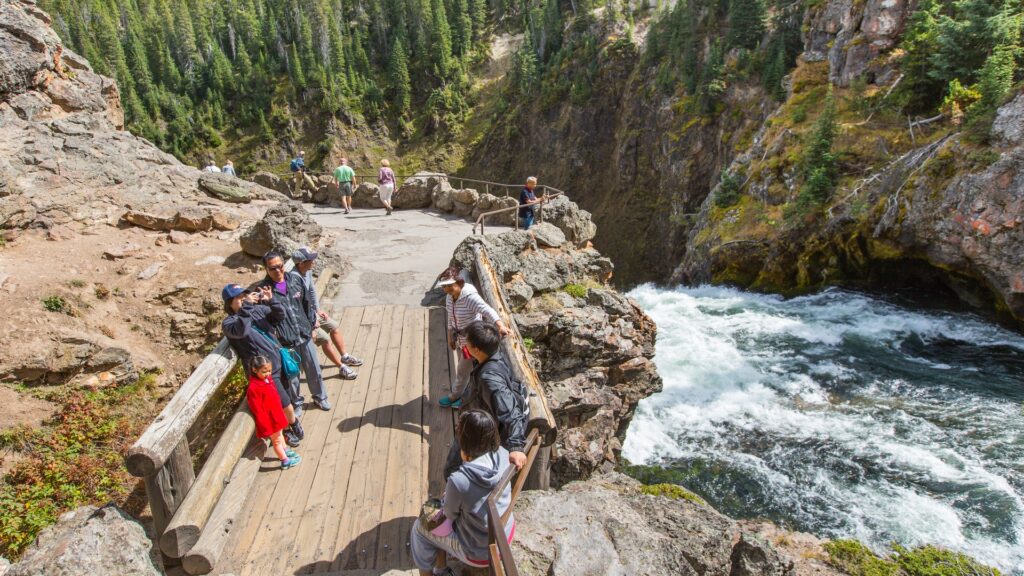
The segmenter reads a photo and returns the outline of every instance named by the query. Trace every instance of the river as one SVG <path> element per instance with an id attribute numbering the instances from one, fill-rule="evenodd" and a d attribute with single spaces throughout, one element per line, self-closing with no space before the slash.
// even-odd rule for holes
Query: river
<path id="1" fill-rule="evenodd" d="M 632 463 L 660 465 L 678 472 L 681 483 L 705 497 L 722 512 L 738 518 L 764 518 L 823 537 L 854 537 L 883 553 L 891 541 L 910 546 L 930 543 L 961 551 L 1017 576 L 1024 575 L 1024 336 L 970 315 L 910 307 L 858 293 L 835 289 L 790 300 L 725 288 L 662 289 L 643 285 L 630 292 L 659 326 L 655 361 L 665 383 L 664 391 L 641 402 L 627 435 L 623 453 Z"/>

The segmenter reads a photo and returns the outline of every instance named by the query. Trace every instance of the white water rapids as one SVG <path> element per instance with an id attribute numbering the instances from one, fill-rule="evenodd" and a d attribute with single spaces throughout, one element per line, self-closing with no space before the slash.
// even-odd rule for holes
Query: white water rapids
<path id="1" fill-rule="evenodd" d="M 969 315 L 909 308 L 861 294 L 839 290 L 789 300 L 723 288 L 663 289 L 643 285 L 630 293 L 655 320 L 659 329 L 655 362 L 665 382 L 664 391 L 641 402 L 627 436 L 623 454 L 633 463 L 658 465 L 678 472 L 682 482 L 731 516 L 769 519 L 824 537 L 854 537 L 884 553 L 891 541 L 907 545 L 934 544 L 961 551 L 1012 574 L 1024 575 L 1024 336 Z"/>

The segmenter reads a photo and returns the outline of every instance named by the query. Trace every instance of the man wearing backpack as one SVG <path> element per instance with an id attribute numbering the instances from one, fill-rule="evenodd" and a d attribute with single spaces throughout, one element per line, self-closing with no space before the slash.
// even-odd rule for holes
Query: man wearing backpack
<path id="1" fill-rule="evenodd" d="M 521 469 L 526 462 L 525 446 L 529 411 L 527 402 L 525 386 L 515 378 L 500 348 L 501 334 L 493 324 L 478 321 L 470 324 L 464 329 L 467 348 L 476 365 L 469 380 L 469 388 L 463 395 L 463 409 L 477 408 L 490 413 L 498 423 L 501 446 L 508 450 L 510 463 Z M 454 441 L 445 465 L 445 478 L 458 469 L 462 462 L 459 444 Z"/>
<path id="2" fill-rule="evenodd" d="M 322 410 L 329 411 L 331 407 L 324 388 L 321 369 L 315 345 L 312 339 L 316 322 L 316 313 L 309 299 L 305 284 L 301 276 L 294 271 L 284 272 L 284 255 L 272 250 L 263 255 L 263 264 L 268 276 L 257 285 L 261 288 L 268 286 L 276 298 L 283 300 L 285 314 L 275 325 L 278 339 L 283 345 L 298 352 L 301 360 L 301 370 L 304 374 L 315 405 Z M 304 399 L 296 392 L 296 397 L 292 398 L 297 414 L 302 410 Z"/>
<path id="3" fill-rule="evenodd" d="M 300 150 L 297 157 L 292 160 L 290 164 L 290 169 L 293 174 L 293 198 L 300 198 L 303 182 L 311 191 L 315 191 L 316 185 L 310 176 L 306 172 L 306 167 L 304 161 L 304 151 Z"/>

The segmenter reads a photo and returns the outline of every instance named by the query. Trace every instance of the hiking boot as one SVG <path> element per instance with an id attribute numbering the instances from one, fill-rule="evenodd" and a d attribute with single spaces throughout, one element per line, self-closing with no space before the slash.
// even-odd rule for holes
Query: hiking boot
<path id="1" fill-rule="evenodd" d="M 349 354 L 346 354 L 341 357 L 341 362 L 348 366 L 355 366 L 357 367 L 363 365 L 363 360 L 353 356 Z"/>
<path id="2" fill-rule="evenodd" d="M 340 377 L 345 380 L 355 380 L 358 375 L 357 373 L 347 366 L 343 364 L 339 367 L 340 373 Z"/>
<path id="3" fill-rule="evenodd" d="M 291 468 L 298 465 L 301 461 L 301 457 L 297 455 L 290 457 L 286 460 L 281 461 L 281 469 L 284 470 Z"/>
<path id="4" fill-rule="evenodd" d="M 305 435 L 304 430 L 299 420 L 296 420 L 290 427 L 290 428 L 299 440 L 303 440 Z"/>
<path id="5" fill-rule="evenodd" d="M 301 440 L 294 431 L 291 427 L 284 429 L 283 434 L 285 439 L 285 443 L 290 447 L 296 447 L 300 445 Z"/>
<path id="6" fill-rule="evenodd" d="M 331 405 L 329 401 L 325 398 L 321 399 L 314 398 L 314 404 L 320 409 L 324 411 L 331 411 Z"/>

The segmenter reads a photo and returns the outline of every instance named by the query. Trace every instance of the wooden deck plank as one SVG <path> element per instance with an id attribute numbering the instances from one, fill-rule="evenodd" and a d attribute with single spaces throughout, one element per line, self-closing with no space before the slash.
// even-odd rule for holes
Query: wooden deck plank
<path id="1" fill-rule="evenodd" d="M 383 477 L 374 476 L 373 463 L 386 460 L 375 452 L 375 439 L 378 431 L 376 420 L 384 401 L 384 377 L 392 338 L 401 341 L 401 323 L 395 321 L 396 316 L 404 316 L 404 307 L 386 306 L 384 313 L 381 333 L 373 365 L 373 373 L 370 381 L 352 460 L 352 469 L 336 540 L 331 571 L 339 571 L 351 561 L 357 568 L 359 556 L 369 556 L 356 547 L 358 536 L 373 526 L 369 519 L 371 513 L 376 514 L 380 504 L 369 501 L 368 496 L 372 491 L 372 484 L 381 482 Z"/>
<path id="2" fill-rule="evenodd" d="M 337 377 L 324 379 L 324 385 L 329 399 L 335 399 L 331 411 L 323 411 L 310 404 L 310 408 L 305 411 L 302 420 L 306 435 L 301 446 L 295 449 L 303 458 L 303 462 L 296 469 L 279 472 L 278 485 L 270 502 L 259 533 L 241 570 L 241 574 L 281 574 L 292 557 L 288 546 L 282 543 L 293 543 L 303 513 L 308 495 L 312 488 L 333 415 L 338 409 L 342 380 Z M 319 354 L 321 364 L 324 360 L 323 354 Z"/>
<path id="3" fill-rule="evenodd" d="M 422 379 L 424 358 L 423 345 L 423 311 L 418 309 L 408 309 L 405 316 L 397 377 L 397 388 L 392 409 L 386 471 L 375 564 L 377 568 L 401 567 L 411 519 L 418 511 L 418 486 L 421 473 L 422 416 Z"/>

